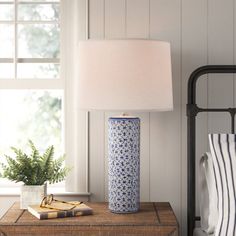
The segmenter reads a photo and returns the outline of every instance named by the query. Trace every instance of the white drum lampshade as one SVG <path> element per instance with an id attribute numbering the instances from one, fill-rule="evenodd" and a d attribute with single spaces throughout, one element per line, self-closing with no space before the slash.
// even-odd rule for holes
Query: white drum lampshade
<path id="1" fill-rule="evenodd" d="M 91 110 L 122 111 L 164 111 L 173 109 L 172 86 L 171 61 L 170 52 L 170 44 L 166 42 L 147 40 L 112 40 L 96 41 L 90 40 L 88 41 L 80 42 L 78 56 L 79 61 L 78 66 L 79 79 L 78 94 L 78 103 L 80 109 Z"/>
<path id="2" fill-rule="evenodd" d="M 166 42 L 151 40 L 103 40 L 99 41 L 88 40 L 79 43 L 78 58 L 78 82 L 77 95 L 79 109 L 87 110 L 122 111 L 120 112 L 139 111 L 165 111 L 172 110 L 173 106 L 172 83 L 170 44 Z M 109 207 L 112 212 L 117 213 L 126 213 L 138 211 L 139 207 L 140 185 L 140 123 L 139 118 L 123 116 L 124 117 L 113 117 L 109 119 L 108 128 L 108 148 L 109 160 L 108 164 L 109 194 Z"/>

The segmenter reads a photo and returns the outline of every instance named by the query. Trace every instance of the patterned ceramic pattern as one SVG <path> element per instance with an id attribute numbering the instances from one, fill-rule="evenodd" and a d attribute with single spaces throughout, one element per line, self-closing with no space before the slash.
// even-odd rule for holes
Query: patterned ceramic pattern
<path id="1" fill-rule="evenodd" d="M 110 118 L 108 125 L 108 153 L 109 157 L 108 164 L 109 190 L 109 208 L 112 212 L 117 213 L 125 213 L 134 212 L 138 211 L 139 207 L 140 197 L 140 160 L 139 156 L 140 150 L 140 118 Z"/>

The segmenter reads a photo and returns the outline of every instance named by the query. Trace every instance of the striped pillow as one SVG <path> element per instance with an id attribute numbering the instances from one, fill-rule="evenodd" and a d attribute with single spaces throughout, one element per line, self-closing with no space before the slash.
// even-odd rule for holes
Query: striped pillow
<path id="1" fill-rule="evenodd" d="M 236 236 L 236 190 L 235 192 L 236 185 L 236 134 L 209 134 L 209 138 L 210 148 L 212 155 L 213 161 L 213 165 L 216 177 L 216 185 L 218 201 L 217 203 L 219 215 L 218 222 L 215 231 L 215 236 Z"/>

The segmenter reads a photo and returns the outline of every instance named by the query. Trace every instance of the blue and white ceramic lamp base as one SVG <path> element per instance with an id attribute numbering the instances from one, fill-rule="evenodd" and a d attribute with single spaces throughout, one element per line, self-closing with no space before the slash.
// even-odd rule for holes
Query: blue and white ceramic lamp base
<path id="1" fill-rule="evenodd" d="M 140 119 L 135 117 L 110 117 L 108 123 L 108 176 L 109 184 L 108 182 L 109 194 L 109 208 L 112 212 L 117 213 L 130 213 L 139 211 L 140 199 Z"/>

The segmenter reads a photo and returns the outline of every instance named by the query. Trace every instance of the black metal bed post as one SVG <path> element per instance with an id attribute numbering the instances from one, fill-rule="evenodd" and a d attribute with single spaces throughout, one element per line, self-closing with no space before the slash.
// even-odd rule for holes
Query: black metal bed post
<path id="1" fill-rule="evenodd" d="M 187 162 L 188 168 L 188 186 L 187 193 L 188 197 L 187 202 L 188 211 L 187 209 L 188 227 L 188 236 L 192 236 L 195 225 L 195 203 L 196 199 L 195 192 L 195 159 L 196 127 L 196 116 L 197 114 L 195 98 L 196 96 L 196 80 L 198 73 L 195 73 L 198 71 L 194 71 L 191 75 L 189 80 L 188 83 L 188 94 L 187 115 L 187 156 L 188 164 Z"/>
<path id="2" fill-rule="evenodd" d="M 229 112 L 231 116 L 231 132 L 234 133 L 234 120 L 236 112 L 236 108 L 221 109 L 199 108 L 196 103 L 196 84 L 199 77 L 205 74 L 212 73 L 236 73 L 236 65 L 210 65 L 206 66 L 200 67 L 193 72 L 190 76 L 188 83 L 188 92 L 187 115 L 187 148 L 188 170 L 188 192 L 187 190 L 188 200 L 187 206 L 188 208 L 187 212 L 188 228 L 188 236 L 193 236 L 193 231 L 195 227 L 195 221 L 200 219 L 196 216 L 195 211 L 196 189 L 195 183 L 196 183 L 195 171 L 196 151 L 196 117 L 199 112 Z"/>
<path id="3" fill-rule="evenodd" d="M 188 116 L 187 125 L 188 127 L 192 127 L 192 129 L 188 129 L 187 134 L 187 142 L 188 150 L 187 148 L 188 164 L 188 187 L 187 191 L 188 197 L 188 201 L 187 205 L 188 209 L 187 213 L 188 223 L 188 236 L 192 236 L 195 225 L 195 200 L 196 202 L 195 193 L 195 160 L 194 162 L 195 145 L 192 145 L 197 141 L 195 140 L 196 134 L 196 116 L 193 116 L 189 114 Z"/>

